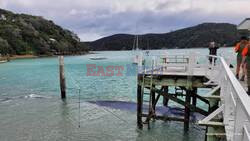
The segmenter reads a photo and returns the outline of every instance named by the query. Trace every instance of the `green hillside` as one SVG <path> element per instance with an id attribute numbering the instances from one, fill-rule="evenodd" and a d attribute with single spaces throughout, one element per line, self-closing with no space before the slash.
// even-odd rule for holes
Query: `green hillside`
<path id="1" fill-rule="evenodd" d="M 28 54 L 35 55 L 52 55 L 63 54 L 67 55 L 76 54 L 85 54 L 88 50 L 85 44 L 81 43 L 79 39 L 76 34 L 57 25 L 52 22 L 54 21 L 47 20 L 42 17 L 34 16 L 23 14 L 16 14 L 6 10 L 0 9 L 0 53 L 3 55 L 11 54 L 9 55 L 24 55 Z"/>
<path id="2" fill-rule="evenodd" d="M 155 49 L 170 48 L 168 49 L 175 48 L 194 48 L 207 47 L 209 42 L 214 41 L 222 45 L 231 46 L 240 38 L 237 32 L 236 25 L 225 23 L 204 23 L 199 25 L 163 34 L 151 34 L 139 35 L 139 49 Z M 90 46 L 91 50 L 132 50 L 135 35 L 123 34 L 117 34 L 111 36 L 100 39 L 92 42 L 88 42 L 89 46 Z"/>

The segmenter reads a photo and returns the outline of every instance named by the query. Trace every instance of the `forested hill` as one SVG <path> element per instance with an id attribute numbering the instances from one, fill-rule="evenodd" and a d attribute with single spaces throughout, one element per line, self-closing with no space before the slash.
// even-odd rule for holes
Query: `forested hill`
<path id="1" fill-rule="evenodd" d="M 163 34 L 147 34 L 139 36 L 139 49 L 151 49 L 174 48 L 194 48 L 207 47 L 209 42 L 214 41 L 222 45 L 231 46 L 236 42 L 239 37 L 237 33 L 236 25 L 225 23 L 204 23 L 199 25 L 167 33 Z M 131 50 L 133 46 L 135 35 L 121 34 L 117 34 L 112 36 L 106 37 L 92 42 L 86 43 L 90 45 L 91 50 Z"/>
<path id="2" fill-rule="evenodd" d="M 80 41 L 76 34 L 57 25 L 52 22 L 54 21 L 47 20 L 42 17 L 23 14 L 16 14 L 12 12 L 0 9 L 0 54 L 4 55 L 8 54 L 13 55 L 24 55 L 28 54 L 35 55 L 44 55 L 67 54 L 81 54 L 86 53 L 88 49 L 86 47 L 84 43 L 80 43 Z"/>

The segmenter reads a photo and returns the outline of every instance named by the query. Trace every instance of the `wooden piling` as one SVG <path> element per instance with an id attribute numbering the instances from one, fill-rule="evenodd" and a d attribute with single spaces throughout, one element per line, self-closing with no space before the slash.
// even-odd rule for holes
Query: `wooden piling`
<path id="1" fill-rule="evenodd" d="M 192 102 L 193 106 L 197 107 L 196 106 L 197 102 L 197 88 L 193 88 L 192 94 L 193 98 L 192 96 Z"/>
<path id="2" fill-rule="evenodd" d="M 10 61 L 10 57 L 11 56 L 7 55 L 7 58 L 6 58 L 8 62 Z"/>
<path id="3" fill-rule="evenodd" d="M 137 85 L 137 125 L 139 129 L 142 129 L 143 128 L 142 115 L 142 97 L 143 99 L 142 94 L 142 89 L 141 91 L 142 87 L 139 85 Z"/>
<path id="4" fill-rule="evenodd" d="M 165 107 L 169 107 L 168 106 L 169 99 L 167 97 L 163 97 L 163 104 Z M 168 94 L 168 86 L 163 86 L 163 90 L 165 94 Z"/>
<path id="5" fill-rule="evenodd" d="M 153 104 L 156 103 L 156 98 L 155 91 L 153 90 L 151 90 L 152 100 L 152 106 L 154 111 L 155 111 L 156 105 Z M 155 85 L 152 85 L 152 89 L 156 88 L 155 87 Z"/>
<path id="6" fill-rule="evenodd" d="M 60 85 L 61 95 L 61 99 L 65 99 L 66 97 L 66 86 L 65 82 L 64 67 L 64 57 L 63 56 L 59 56 L 59 66 L 60 80 Z"/>
<path id="7" fill-rule="evenodd" d="M 184 121 L 184 130 L 186 133 L 189 129 L 190 114 L 190 109 L 188 105 L 190 105 L 191 100 L 191 96 L 192 92 L 191 90 L 186 90 L 186 95 L 185 99 L 186 105 L 185 106 Z"/>

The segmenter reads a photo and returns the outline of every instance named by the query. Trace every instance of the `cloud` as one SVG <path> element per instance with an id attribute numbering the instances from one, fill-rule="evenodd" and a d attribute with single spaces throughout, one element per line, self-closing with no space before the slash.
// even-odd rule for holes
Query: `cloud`
<path id="1" fill-rule="evenodd" d="M 164 32 L 194 25 L 204 22 L 228 22 L 237 24 L 242 20 L 247 17 L 250 10 L 248 7 L 250 4 L 250 0 L 150 0 L 105 0 L 44 0 L 40 1 L 34 0 L 0 0 L 0 7 L 20 13 L 25 13 L 35 15 L 39 15 L 51 20 L 60 25 L 73 31 L 79 35 L 83 41 L 94 40 L 106 36 L 118 33 L 143 33 L 154 32 L 152 33 Z M 137 30 L 135 29 L 137 24 Z"/>
<path id="2" fill-rule="evenodd" d="M 0 7 L 6 7 L 7 5 L 7 1 L 3 1 L 1 0 L 0 3 Z"/>

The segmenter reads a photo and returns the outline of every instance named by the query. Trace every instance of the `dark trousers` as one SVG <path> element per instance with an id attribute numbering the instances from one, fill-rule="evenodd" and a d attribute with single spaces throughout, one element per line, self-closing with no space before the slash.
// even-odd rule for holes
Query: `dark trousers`
<path id="1" fill-rule="evenodd" d="M 247 64 L 247 81 L 248 89 L 250 86 L 250 64 L 248 62 Z"/>
<path id="2" fill-rule="evenodd" d="M 211 65 L 212 64 L 213 58 L 214 57 L 209 57 L 209 61 Z M 214 64 L 216 64 L 216 62 L 217 58 L 214 58 Z"/>

